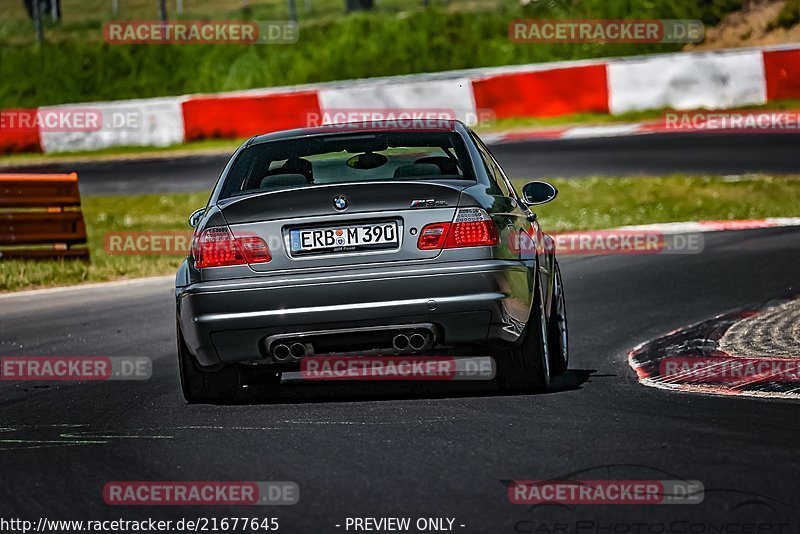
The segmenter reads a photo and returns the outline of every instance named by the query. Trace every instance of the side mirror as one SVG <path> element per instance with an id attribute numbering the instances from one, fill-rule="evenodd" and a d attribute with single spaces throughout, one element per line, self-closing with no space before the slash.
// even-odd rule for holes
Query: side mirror
<path id="1" fill-rule="evenodd" d="M 553 185 L 543 181 L 533 181 L 524 185 L 522 189 L 522 196 L 526 204 L 531 205 L 543 204 L 551 201 L 556 198 L 558 191 Z"/>
<path id="2" fill-rule="evenodd" d="M 206 208 L 202 208 L 193 212 L 190 216 L 188 220 L 189 225 L 194 228 L 198 225 L 200 221 L 205 214 Z"/>

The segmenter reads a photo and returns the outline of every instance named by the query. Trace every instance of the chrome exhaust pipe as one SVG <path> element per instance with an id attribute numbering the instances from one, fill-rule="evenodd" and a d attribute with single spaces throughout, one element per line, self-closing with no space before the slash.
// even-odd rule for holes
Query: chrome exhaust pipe
<path id="1" fill-rule="evenodd" d="M 305 356 L 307 351 L 305 345 L 301 343 L 297 342 L 291 345 L 290 350 L 291 356 L 296 359 L 300 359 Z"/>
<path id="2" fill-rule="evenodd" d="M 427 337 L 422 335 L 423 334 L 415 333 L 409 337 L 409 343 L 412 349 L 417 350 L 421 350 L 426 346 L 428 341 Z"/>
<path id="3" fill-rule="evenodd" d="M 399 351 L 403 351 L 407 349 L 409 345 L 409 338 L 404 334 L 396 334 L 393 338 L 392 343 L 395 350 Z"/>
<path id="4" fill-rule="evenodd" d="M 291 351 L 289 346 L 281 343 L 275 346 L 272 350 L 272 355 L 275 360 L 281 362 L 286 361 L 291 355 Z"/>

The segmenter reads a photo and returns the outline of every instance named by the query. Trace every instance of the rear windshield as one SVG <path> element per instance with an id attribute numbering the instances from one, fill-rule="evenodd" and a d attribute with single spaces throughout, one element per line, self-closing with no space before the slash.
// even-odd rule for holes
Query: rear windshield
<path id="1" fill-rule="evenodd" d="M 240 153 L 224 183 L 221 198 L 238 195 L 320 185 L 375 181 L 408 180 L 475 180 L 461 136 L 454 132 L 370 132 L 329 135 L 268 142 L 251 146 Z"/>

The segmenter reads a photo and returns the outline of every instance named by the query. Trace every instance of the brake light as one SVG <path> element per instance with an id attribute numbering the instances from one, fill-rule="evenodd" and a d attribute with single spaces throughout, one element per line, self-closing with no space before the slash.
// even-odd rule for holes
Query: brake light
<path id="1" fill-rule="evenodd" d="M 445 222 L 426 225 L 422 230 L 418 242 L 418 249 L 425 250 L 447 249 L 482 246 L 496 246 L 499 242 L 499 234 L 490 216 L 482 208 L 459 208 L 452 223 Z"/>
<path id="2" fill-rule="evenodd" d="M 200 235 L 196 236 L 192 248 L 192 253 L 197 268 L 215 267 L 262 263 L 271 262 L 271 255 L 267 244 L 261 237 L 251 236 L 235 238 L 227 227 L 215 227 L 204 230 Z"/>
<path id="3" fill-rule="evenodd" d="M 271 254 L 268 245 L 262 238 L 255 236 L 248 237 L 241 237 L 236 239 L 237 242 L 244 254 L 248 264 L 265 263 L 271 261 Z"/>
<path id="4" fill-rule="evenodd" d="M 447 222 L 426 225 L 422 230 L 418 239 L 418 249 L 423 250 L 440 250 L 446 238 L 451 223 Z"/>

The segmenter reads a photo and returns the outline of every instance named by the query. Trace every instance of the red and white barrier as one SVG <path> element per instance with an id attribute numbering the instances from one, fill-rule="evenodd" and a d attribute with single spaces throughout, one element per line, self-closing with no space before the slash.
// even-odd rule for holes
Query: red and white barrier
<path id="1" fill-rule="evenodd" d="M 99 129 L 83 126 L 67 128 L 40 126 L 40 144 L 45 153 L 94 150 L 117 146 L 151 146 L 162 147 L 181 143 L 185 141 L 184 130 L 184 120 L 181 107 L 182 96 L 160 98 L 120 101 L 101 103 L 69 104 L 39 108 L 40 114 L 58 117 L 66 111 L 79 110 L 95 114 L 99 119 Z"/>
<path id="2" fill-rule="evenodd" d="M 609 87 L 609 111 L 613 114 L 652 109 L 669 108 L 682 110 L 701 109 L 719 109 L 762 104 L 767 101 L 765 77 L 761 51 L 735 51 L 735 52 L 676 54 L 609 61 L 607 66 Z"/>
<path id="3" fill-rule="evenodd" d="M 465 77 L 439 80 L 381 82 L 377 80 L 373 83 L 361 83 L 346 87 L 324 88 L 318 92 L 321 112 L 326 116 L 324 122 L 338 122 L 328 120 L 337 110 L 352 111 L 379 112 L 383 110 L 390 112 L 404 109 L 413 110 L 437 110 L 448 111 L 451 116 L 467 121 L 474 117 L 476 109 L 471 80 Z"/>
<path id="4" fill-rule="evenodd" d="M 462 120 L 491 116 L 498 118 L 547 117 L 585 112 L 620 114 L 630 111 L 662 108 L 689 109 L 722 109 L 760 104 L 779 99 L 800 98 L 800 45 L 750 49 L 681 53 L 600 60 L 549 63 L 309 85 L 240 92 L 46 107 L 42 111 L 79 107 L 98 107 L 108 119 L 129 113 L 141 117 L 140 127 L 118 127 L 106 123 L 100 131 L 56 131 L 43 128 L 8 128 L 0 119 L 0 153 L 32 151 L 57 152 L 95 149 L 121 145 L 162 146 L 193 140 L 215 138 L 242 138 L 261 133 L 309 125 L 309 117 L 328 118 L 341 111 L 446 110 Z"/>
<path id="5" fill-rule="evenodd" d="M 0 154 L 9 153 L 41 152 L 39 129 L 35 124 L 37 108 L 20 109 L 14 109 L 0 110 Z"/>
<path id="6" fill-rule="evenodd" d="M 608 105 L 609 99 L 606 66 L 602 64 L 580 66 L 494 74 L 474 79 L 472 83 L 476 105 L 479 109 L 492 111 L 498 119 L 518 117 L 544 117 L 587 112 L 609 113 Z"/>
<path id="7" fill-rule="evenodd" d="M 318 94 L 314 91 L 297 91 L 299 92 L 229 95 L 214 95 L 190 97 L 182 103 L 186 140 L 194 140 L 214 138 L 244 138 L 262 133 L 305 126 L 307 113 L 319 112 Z"/>
<path id="8" fill-rule="evenodd" d="M 800 98 L 800 49 L 784 49 L 782 50 L 768 50 L 763 52 L 767 96 L 768 100 Z"/>

